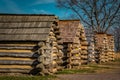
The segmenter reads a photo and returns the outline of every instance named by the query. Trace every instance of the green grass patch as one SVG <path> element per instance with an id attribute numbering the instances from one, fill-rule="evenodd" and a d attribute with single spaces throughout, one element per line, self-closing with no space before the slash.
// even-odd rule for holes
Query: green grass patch
<path id="1" fill-rule="evenodd" d="M 89 65 L 89 67 L 90 67 L 97 70 L 100 69 L 111 69 L 111 67 L 103 65 Z"/>
<path id="2" fill-rule="evenodd" d="M 70 74 L 83 73 L 96 73 L 103 70 L 111 69 L 111 67 L 107 66 L 94 64 L 89 64 L 91 65 L 81 66 L 81 69 L 70 69 L 72 70 L 66 69 L 62 71 L 59 71 L 55 74 Z"/>
<path id="3" fill-rule="evenodd" d="M 55 76 L 0 76 L 0 80 L 57 80 L 57 77 Z"/>
<path id="4" fill-rule="evenodd" d="M 74 69 L 70 70 L 66 69 L 67 70 L 59 71 L 55 74 L 70 74 L 83 73 L 93 73 L 96 72 L 92 69 L 78 69 L 74 70 L 76 69 L 72 70 Z"/>
<path id="5" fill-rule="evenodd" d="M 116 58 L 113 62 L 119 62 L 120 64 L 120 58 Z"/>

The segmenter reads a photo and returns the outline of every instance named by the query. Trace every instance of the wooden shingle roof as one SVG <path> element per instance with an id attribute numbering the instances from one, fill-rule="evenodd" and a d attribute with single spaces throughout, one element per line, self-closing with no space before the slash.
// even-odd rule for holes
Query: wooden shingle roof
<path id="1" fill-rule="evenodd" d="M 46 40 L 48 36 L 50 31 L 50 27 L 54 25 L 55 27 L 55 23 L 57 20 L 56 16 L 52 15 L 43 15 L 45 14 L 40 15 L 30 14 L 0 14 L 0 41 L 19 41 L 17 40 L 22 41 L 20 40 L 25 41 L 39 41 L 43 40 L 42 41 Z"/>
<path id="2" fill-rule="evenodd" d="M 61 42 L 73 42 L 74 39 L 76 34 L 76 31 L 80 23 L 80 21 L 78 20 L 60 20 L 59 23 L 60 30 L 61 34 L 60 33 L 62 40 L 61 38 Z"/>

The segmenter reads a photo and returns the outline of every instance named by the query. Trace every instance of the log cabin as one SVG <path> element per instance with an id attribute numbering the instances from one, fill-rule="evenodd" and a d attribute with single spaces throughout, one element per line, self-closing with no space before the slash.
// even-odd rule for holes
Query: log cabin
<path id="1" fill-rule="evenodd" d="M 88 44 L 88 62 L 89 64 L 93 64 L 96 63 L 95 53 L 95 49 L 94 38 L 94 32 L 92 28 L 85 28 L 85 33 L 87 38 Z"/>
<path id="2" fill-rule="evenodd" d="M 89 63 L 99 63 L 103 62 L 112 61 L 114 60 L 114 36 L 110 34 L 108 34 L 101 32 L 97 33 L 99 32 L 93 32 L 93 30 L 89 28 L 87 28 L 85 29 L 86 33 L 87 40 L 89 44 L 88 51 L 88 53 L 89 57 L 88 55 Z"/>
<path id="3" fill-rule="evenodd" d="M 107 60 L 112 61 L 113 61 L 115 57 L 114 44 L 114 36 L 110 34 L 107 34 L 108 40 L 108 46 L 109 44 L 108 49 L 109 59 Z"/>
<path id="4" fill-rule="evenodd" d="M 95 48 L 96 52 L 96 59 L 98 63 L 106 62 L 114 60 L 114 39 L 112 35 L 104 33 L 96 33 L 95 36 L 95 46 L 96 50 Z"/>
<path id="5" fill-rule="evenodd" d="M 82 25 L 79 20 L 60 20 L 59 23 L 60 31 L 60 35 L 62 39 L 61 38 L 61 43 L 64 43 L 62 44 L 63 46 L 63 51 L 64 55 L 63 60 L 63 64 L 64 68 L 73 69 L 79 69 L 81 64 L 87 63 L 87 58 L 88 60 L 87 55 L 87 48 L 88 42 L 87 44 L 86 38 L 84 33 L 84 29 Z"/>
<path id="6" fill-rule="evenodd" d="M 62 64 L 62 54 L 63 54 L 61 50 L 62 49 L 58 42 L 61 38 L 60 37 L 58 22 L 58 18 L 54 15 L 40 14 L 0 14 L 0 73 L 25 73 L 36 74 L 40 74 L 42 75 L 55 73 L 57 70 L 61 69 L 60 65 Z"/>

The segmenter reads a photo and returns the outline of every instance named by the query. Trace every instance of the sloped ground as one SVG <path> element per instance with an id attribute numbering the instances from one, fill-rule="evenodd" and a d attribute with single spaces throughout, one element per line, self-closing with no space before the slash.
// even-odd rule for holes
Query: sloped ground
<path id="1" fill-rule="evenodd" d="M 103 73 L 89 74 L 67 74 L 63 75 L 62 73 L 62 75 L 58 75 L 58 76 L 60 79 L 61 80 L 120 80 L 120 72 L 116 71 L 118 72 L 110 73 Z"/>
<path id="2" fill-rule="evenodd" d="M 67 71 L 68 70 L 58 73 L 57 77 L 61 80 L 120 80 L 120 54 L 117 54 L 116 57 L 117 57 L 115 61 L 111 62 L 98 65 L 87 65 L 90 67 L 85 66 L 83 66 L 84 68 L 82 70 L 84 71 L 81 72 L 74 70 L 71 72 L 69 70 Z M 86 69 L 84 69 L 86 67 L 88 68 Z"/>

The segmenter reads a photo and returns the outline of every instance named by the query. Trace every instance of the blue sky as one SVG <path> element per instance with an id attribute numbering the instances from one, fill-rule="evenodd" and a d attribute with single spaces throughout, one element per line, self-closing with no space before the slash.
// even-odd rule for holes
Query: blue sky
<path id="1" fill-rule="evenodd" d="M 56 5 L 55 0 L 0 0 L 0 13 L 8 13 L 23 14 L 55 14 L 55 15 L 60 17 L 61 18 L 67 17 L 70 13 L 69 14 L 70 11 L 69 10 L 61 9 L 57 8 Z"/>

